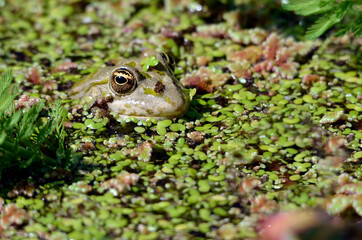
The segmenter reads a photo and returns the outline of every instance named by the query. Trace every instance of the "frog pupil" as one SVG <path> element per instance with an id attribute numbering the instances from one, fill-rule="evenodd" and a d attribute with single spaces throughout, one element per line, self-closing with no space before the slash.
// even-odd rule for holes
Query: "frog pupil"
<path id="1" fill-rule="evenodd" d="M 115 82 L 120 85 L 122 85 L 126 83 L 127 83 L 128 80 L 126 78 L 122 76 L 118 76 L 115 78 Z"/>

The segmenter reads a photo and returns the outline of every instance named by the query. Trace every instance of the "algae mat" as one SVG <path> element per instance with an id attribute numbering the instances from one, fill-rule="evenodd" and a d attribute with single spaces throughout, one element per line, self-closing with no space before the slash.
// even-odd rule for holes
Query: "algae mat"
<path id="1" fill-rule="evenodd" d="M 36 174 L 37 168 L 29 169 L 33 174 L 21 176 L 15 172 L 1 179 L 2 198 L 0 198 L 0 236 L 4 239 L 244 239 L 280 239 L 285 232 L 299 234 L 302 239 L 320 236 L 328 229 L 337 237 L 354 231 L 355 223 L 362 215 L 362 146 L 362 116 L 361 39 L 350 36 L 334 37 L 312 41 L 287 36 L 283 29 L 278 30 L 262 24 L 268 20 L 255 21 L 255 26 L 246 28 L 244 24 L 270 6 L 270 1 L 262 1 L 252 7 L 245 1 L 237 1 L 232 8 L 224 1 L 207 2 L 185 1 L 118 1 L 101 2 L 76 0 L 62 1 L 0 1 L 0 72 L 4 73 L 11 68 L 22 95 L 15 101 L 16 108 L 25 109 L 43 99 L 47 100 L 41 116 L 47 116 L 51 103 L 59 99 L 68 112 L 65 124 L 67 134 L 65 145 L 80 159 L 69 167 L 55 167 L 44 174 Z M 68 98 L 65 91 L 84 76 L 112 63 L 115 59 L 136 57 L 150 49 L 171 54 L 176 60 L 175 75 L 189 90 L 192 100 L 189 110 L 183 118 L 162 121 L 129 119 L 123 120 L 100 103 L 90 108 Z"/>

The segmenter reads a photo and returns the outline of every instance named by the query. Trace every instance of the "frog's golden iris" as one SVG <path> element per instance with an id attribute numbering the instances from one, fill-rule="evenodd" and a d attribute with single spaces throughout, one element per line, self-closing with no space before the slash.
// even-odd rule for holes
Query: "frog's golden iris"
<path id="1" fill-rule="evenodd" d="M 136 78 L 135 77 L 130 70 L 129 70 L 125 68 L 119 68 L 115 70 L 114 70 L 111 76 L 109 83 L 111 88 L 115 94 L 120 95 L 127 94 L 134 90 L 137 84 Z"/>

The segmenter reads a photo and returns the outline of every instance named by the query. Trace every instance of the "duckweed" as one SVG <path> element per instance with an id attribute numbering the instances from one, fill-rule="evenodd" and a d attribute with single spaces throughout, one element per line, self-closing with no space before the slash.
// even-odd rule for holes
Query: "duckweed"
<path id="1" fill-rule="evenodd" d="M 258 238 L 259 222 L 278 209 L 323 208 L 329 215 L 338 215 L 340 219 L 354 220 L 361 216 L 359 185 L 361 181 L 361 87 L 360 62 L 356 54 L 359 48 L 358 41 L 350 36 L 328 38 L 324 40 L 299 42 L 276 33 L 259 29 L 241 29 L 234 11 L 215 15 L 205 13 L 214 9 L 193 0 L 191 6 L 180 1 L 167 11 L 157 6 L 140 1 L 98 2 L 68 1 L 62 2 L 50 0 L 36 5 L 33 1 L 21 2 L 14 0 L 5 3 L 1 20 L 9 24 L 0 24 L 0 72 L 11 66 L 22 93 L 35 98 L 43 98 L 50 102 L 61 98 L 68 111 L 66 144 L 82 157 L 71 168 L 53 169 L 44 176 L 31 176 L 10 187 L 0 200 L 0 209 L 16 204 L 14 222 L 2 211 L 0 215 L 1 238 L 19 239 L 25 236 L 50 239 L 111 239 L 115 238 L 162 239 L 174 238 L 187 239 L 229 239 Z M 68 100 L 65 91 L 71 85 L 69 81 L 78 81 L 105 64 L 111 66 L 118 57 L 133 58 L 150 49 L 173 54 L 176 61 L 176 78 L 185 84 L 191 101 L 189 111 L 180 119 L 154 120 L 124 119 L 108 111 L 106 101 L 92 104 L 92 99 L 84 97 L 89 106 Z M 159 68 L 158 60 L 152 55 L 142 60 L 143 76 L 151 68 Z M 35 66 L 39 69 L 39 84 L 33 83 L 30 69 Z M 33 104 L 16 102 L 20 108 Z M 74 68 L 59 68 L 65 62 Z M 210 16 L 220 16 L 217 24 Z M 337 136 L 343 144 L 330 140 Z M 48 117 L 45 108 L 42 117 Z M 338 177 L 343 173 L 349 176 Z"/>
<path id="2" fill-rule="evenodd" d="M 297 181 L 301 179 L 301 176 L 299 175 L 293 175 L 288 178 L 292 181 Z"/>
<path id="3" fill-rule="evenodd" d="M 146 73 L 150 66 L 155 67 L 159 62 L 155 55 L 150 55 L 152 56 L 146 57 L 140 62 L 140 63 L 143 68 L 143 71 Z"/>

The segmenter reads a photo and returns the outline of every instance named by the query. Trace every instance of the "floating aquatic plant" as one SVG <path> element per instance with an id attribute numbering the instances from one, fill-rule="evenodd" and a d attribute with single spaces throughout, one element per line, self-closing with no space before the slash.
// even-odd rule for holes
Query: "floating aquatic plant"
<path id="1" fill-rule="evenodd" d="M 223 85 L 230 78 L 229 74 L 214 72 L 210 69 L 205 67 L 202 67 L 198 70 L 186 75 L 185 77 L 181 79 L 181 82 L 187 86 L 194 87 L 201 91 L 209 92 L 213 92 L 217 87 Z"/>
<path id="2" fill-rule="evenodd" d="M 144 72 L 145 72 L 151 67 L 152 67 L 156 66 L 159 62 L 155 55 L 153 55 L 143 58 L 141 62 L 140 61 L 140 65 L 141 65 Z"/>
<path id="3" fill-rule="evenodd" d="M 172 4 L 168 12 L 163 10 L 161 1 L 154 1 L 152 6 L 145 0 L 98 3 L 90 1 L 44 1 L 37 5 L 31 1 L 11 0 L 1 9 L 0 26 L 0 71 L 4 72 L 8 66 L 14 66 L 15 83 L 20 83 L 18 99 L 14 103 L 16 109 L 24 113 L 46 100 L 39 114 L 41 121 L 48 122 L 49 109 L 56 98 L 60 99 L 63 106 L 68 109 L 66 127 L 67 136 L 65 145 L 83 156 L 80 164 L 72 171 L 66 168 L 56 168 L 17 183 L 0 198 L 0 212 L 8 203 L 16 203 L 17 208 L 25 210 L 29 217 L 21 225 L 11 224 L 0 234 L 3 239 L 31 237 L 45 239 L 96 239 L 115 238 L 160 239 L 179 238 L 259 239 L 261 223 L 271 214 L 276 217 L 262 227 L 270 231 L 270 224 L 281 226 L 275 232 L 276 239 L 286 232 L 300 233 L 298 228 L 313 219 L 324 220 L 313 210 L 304 209 L 327 207 L 328 199 L 336 197 L 329 210 L 342 221 L 359 218 L 357 201 L 342 203 L 349 198 L 358 200 L 359 190 L 356 186 L 361 178 L 361 107 L 359 103 L 361 96 L 358 51 L 361 41 L 350 36 L 331 38 L 319 41 L 297 41 L 284 35 L 285 31 L 264 30 L 259 28 L 241 29 L 249 17 L 236 10 L 228 11 L 225 2 L 221 5 L 226 9 L 208 9 L 205 3 L 187 0 L 167 1 Z M 186 91 L 192 97 L 191 106 L 185 116 L 177 119 L 157 120 L 122 119 L 107 110 L 107 103 L 113 99 L 108 95 L 90 107 L 67 98 L 65 91 L 84 74 L 92 73 L 102 65 L 113 66 L 119 58 L 136 57 L 149 49 L 175 53 L 177 79 L 193 80 L 194 86 L 200 88 Z M 30 84 L 28 71 L 34 67 L 39 69 L 37 78 L 41 84 Z M 278 218 L 278 211 L 295 210 L 285 217 Z M 275 5 L 275 1 L 260 0 L 257 6 L 264 6 L 265 2 Z M 55 157 L 51 151 L 42 148 L 46 156 Z M 253 7 L 254 17 L 260 16 L 259 8 Z M 249 1 L 235 1 L 236 7 Z M 337 195 L 343 195 L 343 201 L 337 199 Z M 11 180 L 18 175 L 13 174 L 7 179 Z M 211 5 L 222 1 L 209 1 Z"/>
<path id="4" fill-rule="evenodd" d="M 299 67 L 299 63 L 295 60 L 297 56 L 304 56 L 310 52 L 313 47 L 317 47 L 319 43 L 314 43 L 314 45 L 309 42 L 303 43 L 298 43 L 293 40 L 281 40 L 279 36 L 275 33 L 271 33 L 267 38 L 262 44 L 263 48 L 263 56 L 265 60 L 255 64 L 254 69 L 257 72 L 259 72 L 266 76 L 267 76 L 269 72 L 273 72 L 282 77 L 282 78 L 293 79 L 297 75 Z"/>
<path id="5" fill-rule="evenodd" d="M 110 191 L 113 195 L 117 196 L 117 195 L 122 193 L 131 187 L 131 186 L 136 184 L 139 179 L 139 177 L 137 174 L 129 173 L 124 173 L 119 175 L 115 178 L 110 179 L 106 181 L 102 182 L 101 187 L 105 189 Z"/>
<path id="6" fill-rule="evenodd" d="M 25 210 L 17 208 L 15 204 L 11 203 L 5 206 L 4 206 L 2 212 L 1 210 L 0 219 L 0 231 L 4 231 L 5 230 L 11 226 L 18 226 L 28 221 L 30 216 L 29 215 Z"/>

